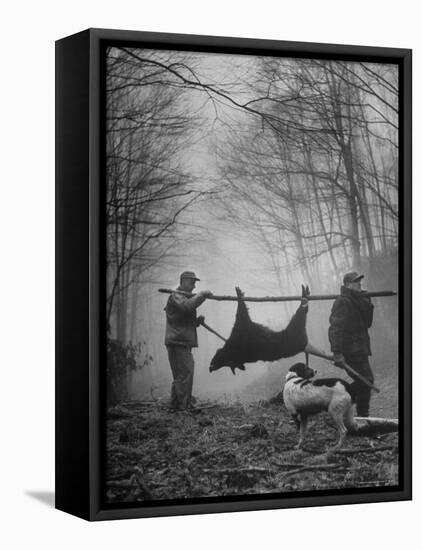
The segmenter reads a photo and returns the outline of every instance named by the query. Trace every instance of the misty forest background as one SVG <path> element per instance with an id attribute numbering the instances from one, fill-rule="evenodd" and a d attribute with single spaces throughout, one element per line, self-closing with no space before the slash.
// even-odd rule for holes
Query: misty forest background
<path id="1" fill-rule="evenodd" d="M 197 289 L 210 289 L 216 294 L 234 294 L 235 284 L 253 296 L 299 294 L 301 283 L 308 283 L 312 293 L 338 293 L 343 273 L 352 269 L 363 272 L 368 290 L 398 289 L 398 66 L 355 62 L 150 50 L 114 47 L 107 51 L 107 213 L 107 247 L 108 397 L 110 404 L 129 399 L 168 399 L 171 379 L 164 339 L 166 295 L 158 293 L 160 287 L 176 288 L 181 270 L 193 269 L 201 279 Z M 266 399 L 281 389 L 289 359 L 267 365 L 249 364 L 246 372 L 234 377 L 228 368 L 211 374 L 207 371 L 212 356 L 223 342 L 199 327 L 199 348 L 194 351 L 196 365 L 194 395 L 205 398 Z M 373 299 L 376 307 L 371 337 L 373 346 L 372 363 L 381 394 L 373 397 L 378 414 L 397 415 L 398 327 L 398 298 Z M 271 303 L 248 305 L 252 318 L 277 330 L 286 325 L 297 304 Z M 208 324 L 228 338 L 234 320 L 237 302 L 206 302 L 200 309 Z M 308 318 L 308 332 L 311 342 L 328 350 L 328 320 L 331 302 L 311 302 Z M 313 358 L 311 364 L 321 372 L 339 374 L 338 369 Z"/>

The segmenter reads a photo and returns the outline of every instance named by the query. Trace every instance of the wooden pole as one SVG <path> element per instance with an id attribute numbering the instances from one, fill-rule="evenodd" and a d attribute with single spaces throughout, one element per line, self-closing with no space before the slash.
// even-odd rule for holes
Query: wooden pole
<path id="1" fill-rule="evenodd" d="M 276 296 L 256 297 L 246 296 L 240 297 L 236 296 L 216 295 L 212 295 L 207 299 L 218 301 L 240 301 L 238 300 L 254 302 L 279 302 L 302 301 L 302 295 L 286 296 Z M 363 293 L 368 297 L 383 297 L 396 296 L 398 292 L 387 290 L 385 291 L 373 291 Z M 310 295 L 307 299 L 311 301 L 334 300 L 340 295 L 336 294 L 326 294 L 324 295 Z M 176 290 L 161 288 L 157 290 L 162 293 L 171 294 Z M 177 290 L 178 293 L 182 293 L 189 297 L 195 296 L 195 294 L 179 290 Z"/>
<path id="2" fill-rule="evenodd" d="M 380 389 L 373 384 L 367 379 L 347 364 L 347 363 L 343 362 L 341 367 L 339 367 L 349 372 L 349 374 L 352 374 L 359 379 L 370 388 L 378 393 L 380 393 Z"/>
<path id="3" fill-rule="evenodd" d="M 206 321 L 203 321 L 199 323 L 199 324 L 218 337 L 222 340 L 226 342 L 227 340 L 226 338 L 221 335 L 216 331 L 209 326 L 209 325 L 204 322 Z"/>

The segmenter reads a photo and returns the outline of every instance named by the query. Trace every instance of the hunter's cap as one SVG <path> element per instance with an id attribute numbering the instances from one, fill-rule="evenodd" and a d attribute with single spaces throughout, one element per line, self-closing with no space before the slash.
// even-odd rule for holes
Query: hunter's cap
<path id="1" fill-rule="evenodd" d="M 196 274 L 192 271 L 185 271 L 180 275 L 180 279 L 192 279 L 196 281 L 200 281 L 200 279 L 196 277 Z"/>
<path id="2" fill-rule="evenodd" d="M 356 272 L 350 272 L 345 274 L 343 280 L 344 284 L 355 282 L 359 281 L 364 278 L 364 275 Z"/>

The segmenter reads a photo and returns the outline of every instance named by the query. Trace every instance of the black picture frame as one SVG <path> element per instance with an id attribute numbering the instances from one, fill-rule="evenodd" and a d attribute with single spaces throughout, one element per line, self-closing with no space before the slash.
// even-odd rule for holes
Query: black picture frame
<path id="1" fill-rule="evenodd" d="M 323 44 L 97 29 L 89 29 L 56 42 L 56 508 L 88 520 L 101 520 L 329 505 L 406 500 L 412 499 L 411 388 L 411 178 L 412 50 L 388 48 Z M 397 63 L 399 67 L 399 162 L 400 194 L 399 355 L 400 359 L 399 408 L 400 434 L 399 441 L 400 463 L 400 482 L 397 488 L 352 489 L 341 494 L 332 491 L 269 496 L 250 496 L 183 502 L 158 502 L 120 506 L 105 505 L 102 499 L 101 482 L 103 471 L 104 391 L 105 322 L 103 297 L 104 285 L 104 222 L 102 208 L 103 193 L 101 182 L 104 175 L 104 47 L 122 43 L 130 46 L 244 54 L 303 57 Z"/>

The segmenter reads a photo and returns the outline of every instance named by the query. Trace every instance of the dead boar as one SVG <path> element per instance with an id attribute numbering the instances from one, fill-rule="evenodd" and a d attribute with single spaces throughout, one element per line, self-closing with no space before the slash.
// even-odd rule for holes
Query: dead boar
<path id="1" fill-rule="evenodd" d="M 276 332 L 251 320 L 246 304 L 243 300 L 239 299 L 235 321 L 231 334 L 223 347 L 218 349 L 211 361 L 209 371 L 213 372 L 225 366 L 229 367 L 234 375 L 236 369 L 244 371 L 245 367 L 244 363 L 252 363 L 258 361 L 273 361 L 283 358 L 290 357 L 305 351 L 308 341 L 306 330 L 306 322 L 308 307 L 309 288 L 302 286 L 302 301 L 286 328 Z M 236 286 L 237 296 L 241 298 L 245 294 Z"/>

